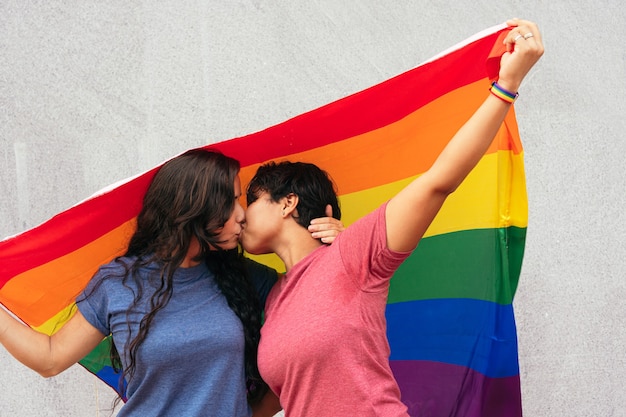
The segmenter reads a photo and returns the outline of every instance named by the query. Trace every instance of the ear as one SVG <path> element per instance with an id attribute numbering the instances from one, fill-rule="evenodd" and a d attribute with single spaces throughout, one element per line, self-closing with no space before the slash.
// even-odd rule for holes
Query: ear
<path id="1" fill-rule="evenodd" d="M 299 202 L 299 198 L 295 193 L 291 193 L 281 199 L 282 209 L 282 213 L 283 217 L 291 216 L 298 217 L 297 206 Z"/>

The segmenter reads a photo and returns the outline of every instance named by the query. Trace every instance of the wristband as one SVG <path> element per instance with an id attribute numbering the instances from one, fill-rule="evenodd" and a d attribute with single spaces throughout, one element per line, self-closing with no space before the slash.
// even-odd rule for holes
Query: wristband
<path id="1" fill-rule="evenodd" d="M 519 95 L 518 93 L 514 93 L 507 90 L 502 87 L 495 81 L 491 85 L 490 92 L 495 96 L 505 102 L 511 104 L 516 100 Z"/>

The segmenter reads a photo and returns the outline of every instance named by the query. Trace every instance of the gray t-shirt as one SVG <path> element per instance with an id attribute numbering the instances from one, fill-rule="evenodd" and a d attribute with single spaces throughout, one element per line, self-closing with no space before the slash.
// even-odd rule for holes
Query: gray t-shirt
<path id="1" fill-rule="evenodd" d="M 127 388 L 127 401 L 117 416 L 222 416 L 247 417 L 252 413 L 246 401 L 244 359 L 244 340 L 242 323 L 230 308 L 205 264 L 190 268 L 179 268 L 174 275 L 175 285 L 172 297 L 165 307 L 157 313 L 149 332 L 137 355 L 135 374 Z M 124 366 L 128 366 L 128 359 L 124 354 L 130 331 L 135 335 L 142 317 L 148 310 L 148 296 L 144 296 L 139 305 L 140 310 L 127 313 L 137 289 L 131 278 L 124 287 L 119 278 L 103 279 L 109 276 L 122 276 L 125 270 L 121 262 L 130 265 L 135 259 L 121 258 L 120 260 L 101 267 L 77 301 L 78 307 L 86 320 L 104 334 L 111 334 Z M 276 272 L 253 262 L 247 261 L 255 285 L 263 302 L 276 278 Z M 139 271 L 145 283 L 148 274 L 158 273 L 158 266 L 152 265 Z"/>

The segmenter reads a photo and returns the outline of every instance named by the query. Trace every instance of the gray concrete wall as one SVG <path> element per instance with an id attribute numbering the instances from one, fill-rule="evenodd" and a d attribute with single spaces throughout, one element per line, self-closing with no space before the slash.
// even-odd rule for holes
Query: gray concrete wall
<path id="1" fill-rule="evenodd" d="M 626 94 L 625 11 L 619 0 L 558 2 L 541 0 L 513 1 L 333 0 L 225 1 L 47 1 L 1 0 L 0 9 L 0 236 L 15 234 L 40 223 L 108 184 L 141 172 L 186 149 L 254 132 L 397 75 L 477 32 L 516 16 L 537 21 L 543 31 L 547 53 L 523 86 L 517 108 L 525 155 L 530 210 L 526 256 L 515 304 L 518 324 L 524 411 L 526 416 L 624 416 L 626 407 L 623 385 L 626 369 L 624 316 L 626 312 L 625 257 L 626 190 L 625 169 Z M 113 393 L 80 367 L 46 381 L 0 351 L 0 416 L 107 416 Z"/>

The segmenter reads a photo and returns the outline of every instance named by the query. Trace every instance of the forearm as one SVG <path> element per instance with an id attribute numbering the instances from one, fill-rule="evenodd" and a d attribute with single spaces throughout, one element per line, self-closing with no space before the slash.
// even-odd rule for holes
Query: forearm
<path id="1" fill-rule="evenodd" d="M 458 187 L 486 152 L 502 124 L 509 110 L 511 105 L 490 94 L 481 106 L 454 136 L 439 156 L 431 168 L 425 175 L 430 176 L 432 181 L 436 184 L 436 188 L 444 194 L 452 192 Z"/>
<path id="2" fill-rule="evenodd" d="M 478 162 L 490 145 L 510 108 L 510 102 L 490 94 L 484 103 L 457 133 L 443 151 L 427 174 L 434 176 L 431 180 L 435 186 L 445 192 L 450 192 L 455 190 Z M 513 28 L 508 34 L 504 41 L 507 51 L 501 58 L 501 65 L 498 78 L 499 91 L 505 90 L 512 93 L 517 93 L 524 78 L 543 53 L 543 47 L 540 34 L 534 23 L 522 20 L 513 19 L 506 23 Z"/>
<path id="3" fill-rule="evenodd" d="M 387 242 L 389 248 L 398 251 L 410 251 L 414 249 L 447 198 L 462 182 L 482 157 L 491 143 L 511 105 L 490 95 L 481 106 L 449 142 L 429 170 L 412 182 L 389 201 L 386 212 Z"/>

